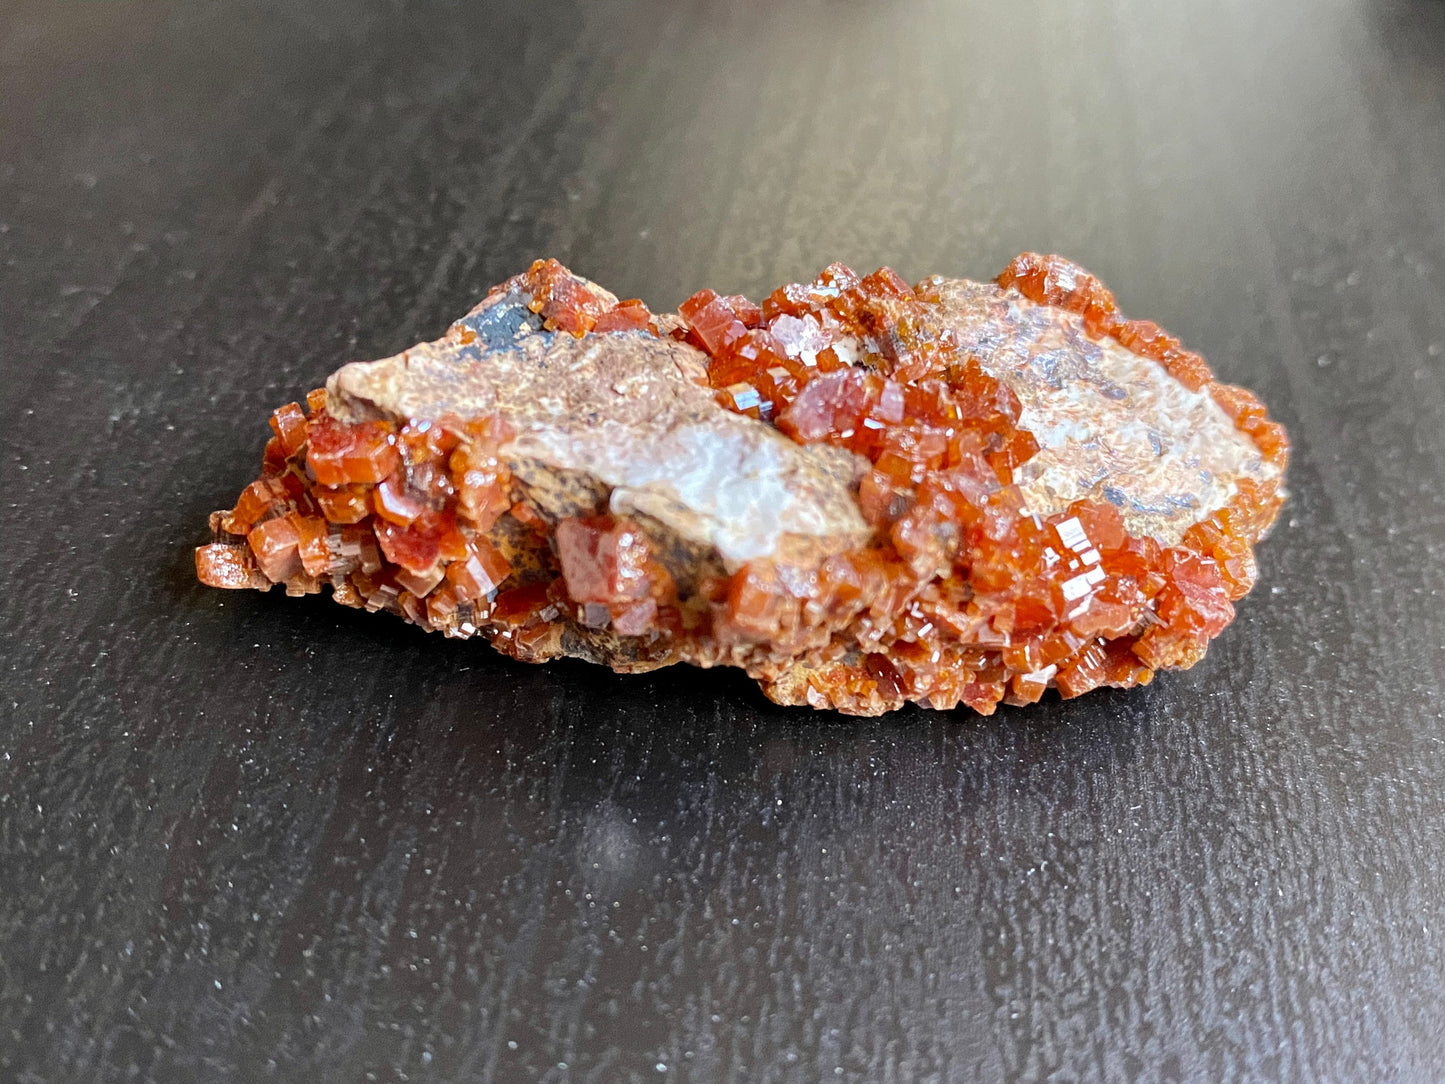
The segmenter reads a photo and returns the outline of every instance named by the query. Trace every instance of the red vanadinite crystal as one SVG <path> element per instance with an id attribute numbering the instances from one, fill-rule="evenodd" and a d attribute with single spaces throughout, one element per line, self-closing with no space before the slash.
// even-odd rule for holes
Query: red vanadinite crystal
<path id="1" fill-rule="evenodd" d="M 653 558 L 648 538 L 630 522 L 608 515 L 564 519 L 558 523 L 555 534 L 557 555 L 568 596 L 585 607 L 590 604 L 604 607 L 613 626 L 625 634 L 638 634 L 645 630 L 656 616 L 659 603 L 673 602 L 673 586 L 670 574 Z"/>
<path id="2" fill-rule="evenodd" d="M 241 589 L 252 588 L 269 583 L 256 569 L 254 553 L 248 544 L 213 543 L 197 548 L 195 556 L 198 580 L 209 585 L 229 589 Z"/>
<path id="3" fill-rule="evenodd" d="M 371 511 L 369 496 L 371 489 L 364 485 L 347 485 L 336 487 L 317 486 L 313 493 L 325 518 L 335 524 L 345 525 L 361 523 Z"/>
<path id="4" fill-rule="evenodd" d="M 247 541 L 255 555 L 257 563 L 263 573 L 273 582 L 282 582 L 302 571 L 303 567 L 298 549 L 299 535 L 289 515 L 269 520 L 252 529 L 247 535 Z"/>
<path id="5" fill-rule="evenodd" d="M 493 289 L 493 294 L 519 287 L 531 296 L 530 309 L 543 317 L 545 328 L 568 332 L 579 338 L 588 333 L 647 329 L 656 335 L 656 326 L 646 305 L 636 298 L 614 303 L 605 293 L 572 272 L 555 259 L 536 260 L 528 271 Z"/>
<path id="6" fill-rule="evenodd" d="M 555 259 L 536 261 L 526 275 L 526 282 L 533 296 L 532 309 L 542 315 L 548 326 L 580 336 L 591 330 L 607 307 L 579 278 L 573 275 Z"/>
<path id="7" fill-rule="evenodd" d="M 306 463 L 318 483 L 329 486 L 339 486 L 351 483 L 376 483 L 381 481 L 400 465 L 401 459 L 392 427 L 384 422 L 370 421 L 349 425 L 338 422 L 326 414 L 312 420 L 309 428 Z"/>
<path id="8" fill-rule="evenodd" d="M 328 543 L 329 524 L 320 517 L 299 515 L 292 512 L 289 518 L 297 535 L 297 548 L 305 573 L 314 577 L 324 575 L 330 568 L 330 555 Z"/>
<path id="9" fill-rule="evenodd" d="M 641 330 L 648 329 L 655 334 L 656 330 L 652 314 L 644 303 L 637 299 L 622 300 L 615 308 L 598 315 L 593 330 L 596 334 L 614 331 Z"/>
<path id="10" fill-rule="evenodd" d="M 375 533 L 383 554 L 390 563 L 419 574 L 429 572 L 441 561 L 454 561 L 465 558 L 467 551 L 467 539 L 458 531 L 455 519 L 450 511 L 425 513 L 404 527 L 388 521 L 376 521 Z"/>
<path id="11" fill-rule="evenodd" d="M 407 492 L 407 483 L 405 473 L 398 471 L 379 484 L 372 492 L 374 509 L 377 515 L 391 523 L 403 526 L 409 525 L 428 510 L 424 500 Z"/>
<path id="12" fill-rule="evenodd" d="M 509 628 L 515 628 L 526 624 L 549 606 L 551 586 L 543 582 L 534 582 L 504 591 L 498 596 L 490 616 L 494 620 Z"/>
<path id="13" fill-rule="evenodd" d="M 997 279 L 1001 287 L 1014 287 L 1031 300 L 1075 312 L 1083 318 L 1086 331 L 1096 337 L 1113 334 L 1121 318 L 1113 294 L 1095 277 L 1062 257 L 1025 253 L 1010 263 Z M 1157 325 L 1151 325 L 1157 331 Z"/>
<path id="14" fill-rule="evenodd" d="M 468 428 L 469 440 L 455 448 L 448 460 L 449 477 L 457 495 L 457 509 L 459 516 L 476 530 L 487 531 L 511 506 L 510 490 L 511 476 L 509 468 L 500 460 L 497 450 L 511 434 L 500 421 L 489 419 Z"/>
<path id="15" fill-rule="evenodd" d="M 473 602 L 493 598 L 512 570 L 505 557 L 486 539 L 478 537 L 471 540 L 463 557 L 452 562 L 446 569 L 446 578 L 452 586 L 457 599 L 464 602 Z"/>
<path id="16" fill-rule="evenodd" d="M 298 404 L 290 403 L 274 411 L 270 421 L 271 427 L 275 433 L 283 453 L 288 457 L 296 453 L 307 439 L 307 425 L 306 416 Z"/>

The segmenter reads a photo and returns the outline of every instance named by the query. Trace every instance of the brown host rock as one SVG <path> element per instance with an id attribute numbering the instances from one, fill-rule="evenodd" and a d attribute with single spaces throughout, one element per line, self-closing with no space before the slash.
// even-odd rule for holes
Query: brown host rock
<path id="1" fill-rule="evenodd" d="M 546 260 L 500 286 L 441 338 L 382 361 L 345 365 L 306 400 L 275 411 L 262 474 L 229 510 L 211 515 L 216 541 L 197 550 L 198 576 L 211 586 L 320 591 L 349 606 L 386 610 L 451 636 L 480 636 L 511 657 L 534 662 L 569 654 L 633 673 L 677 662 L 743 667 L 775 701 L 873 716 L 911 701 L 942 709 L 1034 702 L 1050 687 L 1070 698 L 1101 685 L 1126 687 L 1198 661 L 1256 578 L 1252 548 L 1272 524 L 1281 502 L 1288 441 L 1250 392 L 1214 382 L 1204 361 L 1151 322 L 1125 320 L 1099 280 L 1059 257 L 1023 254 L 993 284 L 932 277 L 911 288 L 887 268 L 864 277 L 833 264 L 814 283 L 784 286 L 760 303 L 702 290 L 673 314 L 655 316 Z"/>

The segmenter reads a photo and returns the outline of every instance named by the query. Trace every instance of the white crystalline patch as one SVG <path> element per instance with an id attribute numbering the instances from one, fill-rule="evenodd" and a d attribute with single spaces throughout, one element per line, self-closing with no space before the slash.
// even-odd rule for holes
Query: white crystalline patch
<path id="1" fill-rule="evenodd" d="M 1072 517 L 1056 526 L 1062 542 L 1071 549 L 1078 551 L 1088 547 L 1088 538 L 1077 517 Z"/>
<path id="2" fill-rule="evenodd" d="M 743 411 L 759 407 L 761 403 L 760 393 L 751 385 L 744 382 L 729 386 L 727 390 L 731 396 L 736 410 Z"/>
<path id="3" fill-rule="evenodd" d="M 1081 574 L 1063 582 L 1062 589 L 1065 599 L 1071 601 L 1081 598 L 1089 592 L 1090 586 L 1089 577 L 1085 574 Z"/>
<path id="4" fill-rule="evenodd" d="M 835 354 L 844 365 L 852 365 L 857 363 L 864 353 L 862 344 L 855 336 L 841 336 L 831 344 Z"/>
<path id="5" fill-rule="evenodd" d="M 364 415 L 369 409 L 409 418 L 439 417 L 450 410 L 477 417 L 499 412 L 517 431 L 503 451 L 594 479 L 611 490 L 611 510 L 648 514 L 685 539 L 709 543 L 730 566 L 776 553 L 785 537 L 812 539 L 838 549 L 862 543 L 869 535 L 852 490 L 852 459 L 832 449 L 801 447 L 757 420 L 717 410 L 710 390 L 700 386 L 676 363 L 694 352 L 684 345 L 637 335 L 626 353 L 610 347 L 609 338 L 533 337 L 510 350 L 469 354 L 449 340 L 414 348 L 405 357 L 345 366 L 328 385 L 335 409 Z M 740 409 L 760 403 L 750 384 L 732 387 Z"/>
<path id="6" fill-rule="evenodd" d="M 939 283 L 944 308 L 964 350 L 976 356 L 986 371 L 1006 383 L 1021 401 L 1020 426 L 1034 434 L 1041 450 L 1014 473 L 1032 515 L 1056 515 L 1081 498 L 1105 501 L 1119 506 L 1130 534 L 1152 536 L 1168 546 L 1177 543 L 1187 528 L 1227 504 L 1237 491 L 1236 477 L 1272 481 L 1279 473 L 1205 391 L 1193 392 L 1154 361 L 1133 355 L 1113 339 L 1095 340 L 1086 335 L 1079 317 L 1055 308 L 1033 304 L 1015 291 L 963 280 L 944 280 Z"/>
<path id="7" fill-rule="evenodd" d="M 603 440 L 592 449 L 589 469 L 613 487 L 611 506 L 614 513 L 642 512 L 676 528 L 682 528 L 680 517 L 705 520 L 712 544 L 727 562 L 743 562 L 773 553 L 782 534 L 824 535 L 832 525 L 820 507 L 798 496 L 780 448 L 721 439 L 714 427 L 683 426 L 664 434 L 646 455 L 619 453 L 620 445 Z"/>
<path id="8" fill-rule="evenodd" d="M 824 536 L 838 530 L 837 508 L 824 506 L 799 489 L 791 447 L 785 438 L 768 433 L 768 439 L 758 441 L 756 424 L 739 417 L 736 425 L 682 425 L 653 434 L 647 442 L 638 441 L 636 430 L 606 421 L 587 429 L 545 428 L 521 434 L 510 445 L 518 453 L 540 457 L 560 468 L 584 471 L 612 488 L 610 507 L 615 514 L 643 512 L 688 538 L 704 537 L 728 564 L 738 564 L 774 553 L 782 535 Z M 865 529 L 860 515 L 853 527 Z"/>

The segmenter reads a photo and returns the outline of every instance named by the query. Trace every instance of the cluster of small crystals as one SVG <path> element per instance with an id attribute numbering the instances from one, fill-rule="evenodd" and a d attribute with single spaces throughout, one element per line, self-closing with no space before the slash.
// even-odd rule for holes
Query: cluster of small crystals
<path id="1" fill-rule="evenodd" d="M 1112 504 L 1082 500 L 1052 518 L 1028 515 L 1013 472 L 1038 450 L 1013 394 L 956 346 L 927 281 L 915 290 L 886 267 L 866 277 L 834 264 L 813 283 L 784 286 L 759 304 L 706 290 L 690 297 L 667 332 L 707 353 L 709 382 L 726 408 L 769 422 L 795 441 L 844 447 L 868 461 L 857 502 L 873 533 L 870 543 L 803 570 L 759 559 L 726 576 L 701 576 L 684 600 L 640 525 L 603 513 L 550 523 L 522 497 L 498 451 L 511 435 L 500 418 L 341 422 L 327 414 L 323 390 L 275 412 L 261 478 L 247 487 L 233 509 L 212 517 L 219 541 L 196 551 L 199 578 L 222 588 L 285 585 L 289 594 L 312 593 L 328 583 L 341 603 L 390 611 L 450 635 L 484 634 L 497 648 L 522 659 L 556 654 L 559 621 L 655 646 L 652 658 L 742 662 L 767 685 L 801 661 L 809 683 L 801 700 L 868 715 L 911 700 L 941 708 L 1035 702 L 1050 686 L 1071 697 L 1100 686 L 1147 683 L 1156 668 L 1190 666 L 1233 616 L 1233 604 L 1256 578 L 1251 546 L 1273 519 L 1280 497 L 1244 480 L 1231 504 L 1190 528 L 1177 547 L 1130 536 Z M 1250 392 L 1214 383 L 1203 361 L 1150 322 L 1124 320 L 1099 280 L 1060 258 L 1024 254 L 998 280 L 1033 301 L 1078 313 L 1089 335 L 1112 337 L 1196 390 L 1205 388 L 1282 472 L 1288 443 Z M 523 291 L 547 329 L 579 336 L 620 330 L 659 334 L 657 321 L 640 301 L 617 301 L 550 259 L 496 289 Z"/>
<path id="2" fill-rule="evenodd" d="M 283 583 L 290 595 L 310 594 L 329 584 L 337 601 L 350 606 L 392 611 L 427 629 L 463 637 L 482 631 L 500 649 L 523 658 L 552 633 L 551 623 L 565 613 L 592 627 L 611 625 L 623 634 L 646 632 L 652 625 L 676 623 L 675 611 L 658 612 L 672 597 L 670 580 L 650 555 L 645 538 L 604 516 L 564 521 L 556 529 L 513 490 L 511 473 L 496 451 L 511 434 L 499 418 L 342 422 L 325 413 L 325 390 L 311 392 L 305 409 L 293 402 L 273 412 L 261 477 L 244 490 L 233 509 L 213 516 L 213 529 L 223 540 L 196 550 L 198 578 L 215 587 L 265 587 Z M 575 333 L 657 329 L 641 301 L 610 302 L 554 260 L 538 261 L 518 280 L 533 296 L 532 310 L 543 316 L 547 328 Z M 512 568 L 520 553 L 529 567 Z"/>
<path id="3" fill-rule="evenodd" d="M 535 261 L 527 272 L 497 286 L 490 292 L 494 294 L 520 289 L 531 295 L 530 310 L 543 317 L 545 330 L 561 330 L 579 338 L 589 333 L 602 333 L 614 331 L 648 330 L 657 335 L 657 328 L 651 312 L 640 299 L 631 299 L 615 302 L 553 258 Z"/>
<path id="4" fill-rule="evenodd" d="M 221 587 L 265 587 L 283 583 L 289 594 L 312 594 L 329 584 L 338 603 L 394 612 L 428 629 L 467 636 L 487 622 L 525 653 L 528 635 L 541 635 L 541 622 L 560 611 L 547 597 L 556 574 L 535 578 L 516 575 L 496 538 L 523 529 L 544 538 L 548 527 L 533 508 L 509 499 L 510 473 L 495 451 L 510 434 L 499 420 L 414 420 L 399 426 L 380 420 L 346 424 L 326 414 L 324 389 L 309 394 L 306 409 L 292 402 L 274 412 L 261 477 L 245 488 L 233 509 L 212 516 L 217 537 L 235 539 L 200 547 L 195 557 L 200 580 Z"/>
<path id="5" fill-rule="evenodd" d="M 961 702 L 987 714 L 999 702 L 1032 703 L 1052 684 L 1068 698 L 1105 684 L 1124 687 L 1149 681 L 1155 668 L 1192 665 L 1233 616 L 1232 601 L 1247 592 L 1256 577 L 1250 545 L 1273 517 L 1279 499 L 1247 484 L 1233 503 L 1194 527 L 1176 548 L 1129 535 L 1112 504 L 1084 500 L 1050 519 L 1028 515 L 1012 474 L 1039 446 L 1018 424 L 1019 405 L 1012 393 L 956 347 L 926 283 L 916 292 L 888 268 L 861 277 L 843 265 L 832 265 L 814 283 L 786 285 L 758 304 L 704 290 L 682 304 L 680 336 L 709 354 L 708 378 L 724 407 L 771 422 L 799 443 L 827 442 L 865 456 L 872 466 L 859 485 L 859 506 L 875 533 L 869 547 L 832 557 L 803 580 L 762 561 L 740 570 L 728 585 L 713 633 L 803 651 L 810 666 L 809 702 L 864 711 L 910 699 L 945 709 Z M 1062 259 L 1027 255 L 1011 264 L 999 284 L 1080 315 L 1090 335 L 1115 335 L 1129 350 L 1156 360 L 1195 391 L 1211 382 L 1207 366 L 1152 323 L 1124 320 L 1098 281 Z M 1215 397 L 1266 456 L 1283 464 L 1285 436 L 1247 391 L 1214 385 Z M 820 628 L 830 633 L 826 646 L 816 647 Z"/>

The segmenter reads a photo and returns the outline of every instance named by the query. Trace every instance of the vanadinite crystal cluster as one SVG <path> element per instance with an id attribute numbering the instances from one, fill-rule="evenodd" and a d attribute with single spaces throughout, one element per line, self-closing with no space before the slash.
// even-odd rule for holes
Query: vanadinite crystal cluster
<path id="1" fill-rule="evenodd" d="M 886 267 L 866 276 L 833 264 L 811 283 L 783 286 L 759 302 L 702 290 L 669 315 L 614 296 L 549 259 L 499 286 L 442 338 L 383 361 L 345 365 L 319 390 L 274 412 L 261 476 L 211 522 L 217 540 L 196 550 L 199 579 L 212 586 L 331 593 L 343 605 L 388 611 L 448 636 L 476 636 L 526 662 L 571 654 L 632 673 L 678 662 L 743 667 L 773 700 L 872 716 L 911 701 L 940 709 L 1033 703 L 1052 687 L 1068 698 L 1101 686 L 1129 687 L 1199 660 L 1257 577 L 1252 551 L 1281 505 L 1288 440 L 1249 391 L 1215 382 L 1205 362 L 1152 322 L 1125 319 L 1099 280 L 1060 257 L 1022 254 L 992 284 L 934 277 L 912 287 Z"/>

